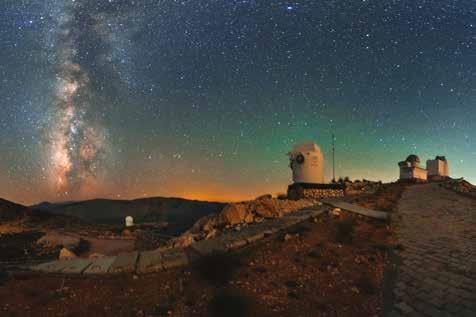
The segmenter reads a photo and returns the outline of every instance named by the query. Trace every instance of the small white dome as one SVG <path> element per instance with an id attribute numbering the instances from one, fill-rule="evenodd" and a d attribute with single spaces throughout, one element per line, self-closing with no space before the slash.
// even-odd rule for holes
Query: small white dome
<path id="1" fill-rule="evenodd" d="M 134 222 L 133 217 L 129 216 L 128 215 L 125 219 L 125 223 L 126 227 L 130 227 L 134 226 Z"/>

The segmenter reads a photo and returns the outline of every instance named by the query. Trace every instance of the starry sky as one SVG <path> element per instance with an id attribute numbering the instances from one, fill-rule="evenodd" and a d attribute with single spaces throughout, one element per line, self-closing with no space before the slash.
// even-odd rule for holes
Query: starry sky
<path id="1" fill-rule="evenodd" d="M 415 152 L 424 161 L 438 155 L 447 155 L 452 175 L 476 182 L 476 4 L 474 0 L 296 0 L 1 0 L 0 7 L 0 197 L 23 203 L 85 199 L 94 197 L 133 198 L 159 195 L 225 201 L 251 198 L 264 193 L 284 192 L 291 179 L 287 153 L 295 142 L 313 140 L 321 146 L 327 159 L 326 176 L 331 179 L 330 153 L 331 135 L 336 133 L 336 176 L 391 181 L 398 178 L 398 162 Z"/>

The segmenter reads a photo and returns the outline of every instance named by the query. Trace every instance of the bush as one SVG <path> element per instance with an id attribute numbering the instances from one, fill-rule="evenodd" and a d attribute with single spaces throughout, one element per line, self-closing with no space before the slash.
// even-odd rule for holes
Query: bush
<path id="1" fill-rule="evenodd" d="M 287 194 L 283 193 L 281 193 L 277 195 L 277 198 L 280 200 L 286 200 L 288 199 Z"/>
<path id="2" fill-rule="evenodd" d="M 302 236 L 306 233 L 312 230 L 307 226 L 306 225 L 301 223 L 302 224 L 298 224 L 290 228 L 286 231 L 286 233 L 294 235 L 298 234 L 298 235 Z"/>
<path id="3" fill-rule="evenodd" d="M 206 256 L 205 256 L 198 261 L 195 266 L 195 270 L 202 279 L 215 285 L 225 285 L 233 276 L 238 267 L 242 265 L 238 257 L 232 254 L 228 253 L 216 253 Z"/>
<path id="4" fill-rule="evenodd" d="M 90 242 L 84 239 L 80 238 L 80 240 L 78 244 L 72 251 L 74 254 L 79 255 L 80 255 L 89 251 L 90 249 Z"/>
<path id="5" fill-rule="evenodd" d="M 222 317 L 226 316 L 229 317 L 238 317 L 249 316 L 252 310 L 253 304 L 252 300 L 247 297 L 242 295 L 235 291 L 225 290 L 227 291 L 220 292 L 211 300 L 209 304 L 209 308 L 211 316 Z"/>
<path id="6" fill-rule="evenodd" d="M 0 270 L 0 285 L 2 285 L 8 281 L 9 279 L 9 274 L 5 271 L 1 269 Z"/>
<path id="7" fill-rule="evenodd" d="M 338 220 L 336 224 L 336 234 L 335 238 L 336 242 L 340 243 L 344 243 L 348 244 L 352 243 L 353 239 L 354 231 L 354 218 L 352 217 L 348 217 L 342 220 Z"/>
<path id="8" fill-rule="evenodd" d="M 370 295 L 375 294 L 377 290 L 372 280 L 369 276 L 370 275 L 363 273 L 360 277 L 356 282 L 356 286 L 363 292 L 366 294 Z"/>

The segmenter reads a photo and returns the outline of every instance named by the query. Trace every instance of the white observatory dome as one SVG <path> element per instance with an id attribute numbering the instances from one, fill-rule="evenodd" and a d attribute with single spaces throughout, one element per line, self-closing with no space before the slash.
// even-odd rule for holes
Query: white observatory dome
<path id="1" fill-rule="evenodd" d="M 129 216 L 128 215 L 125 219 L 125 225 L 126 227 L 130 227 L 134 226 L 134 222 L 133 217 Z"/>
<path id="2" fill-rule="evenodd" d="M 319 184 L 324 183 L 324 157 L 318 145 L 312 142 L 306 142 L 306 143 L 295 145 L 290 153 L 288 153 L 290 160 L 290 166 L 293 172 L 293 183 L 317 183 Z"/>

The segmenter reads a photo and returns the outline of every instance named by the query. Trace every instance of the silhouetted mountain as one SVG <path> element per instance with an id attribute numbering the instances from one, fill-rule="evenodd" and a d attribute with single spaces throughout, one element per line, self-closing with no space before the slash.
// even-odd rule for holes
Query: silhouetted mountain
<path id="1" fill-rule="evenodd" d="M 170 198 L 157 197 L 132 200 L 120 200 L 98 199 L 77 202 L 61 203 L 58 204 L 45 202 L 32 207 L 32 209 L 46 211 L 55 214 L 62 214 L 76 217 L 86 222 L 104 224 L 123 224 L 125 216 L 133 216 L 135 223 L 158 221 L 165 221 L 170 223 L 174 227 L 174 231 L 185 229 L 189 227 L 199 219 L 204 216 L 218 212 L 226 205 L 222 203 L 199 201 L 176 198 Z"/>
<path id="2" fill-rule="evenodd" d="M 6 200 L 0 198 L 0 220 L 3 221 L 19 219 L 24 217 L 27 216 L 31 215 L 31 209 L 22 205 L 14 203 L 10 201 Z"/>

